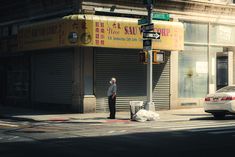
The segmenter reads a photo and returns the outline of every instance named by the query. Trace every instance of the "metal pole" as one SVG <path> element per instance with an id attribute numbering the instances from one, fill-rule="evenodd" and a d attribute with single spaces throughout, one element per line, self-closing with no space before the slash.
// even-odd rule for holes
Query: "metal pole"
<path id="1" fill-rule="evenodd" d="M 152 101 L 152 70 L 153 72 L 152 67 L 152 43 L 151 45 L 151 49 L 149 50 L 148 51 L 148 56 L 147 73 L 147 102 L 146 109 L 148 110 L 155 111 L 155 107 L 153 102 Z M 151 3 L 147 5 L 148 15 L 148 24 L 151 24 L 152 22 L 152 17 L 153 3 L 152 5 Z"/>

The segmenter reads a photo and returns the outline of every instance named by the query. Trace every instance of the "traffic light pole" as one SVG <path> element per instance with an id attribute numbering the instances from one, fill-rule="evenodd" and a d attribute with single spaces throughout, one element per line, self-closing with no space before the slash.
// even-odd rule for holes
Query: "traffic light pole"
<path id="1" fill-rule="evenodd" d="M 148 51 L 148 55 L 147 72 L 147 99 L 146 110 L 156 111 L 155 110 L 154 102 L 152 100 L 152 81 L 153 83 L 152 78 L 153 78 L 152 74 L 153 70 L 152 62 L 153 58 L 152 53 L 152 43 L 151 45 L 151 49 L 149 50 Z M 148 24 L 151 24 L 152 22 L 152 15 L 153 5 L 152 3 L 148 3 L 147 5 L 148 15 Z"/>

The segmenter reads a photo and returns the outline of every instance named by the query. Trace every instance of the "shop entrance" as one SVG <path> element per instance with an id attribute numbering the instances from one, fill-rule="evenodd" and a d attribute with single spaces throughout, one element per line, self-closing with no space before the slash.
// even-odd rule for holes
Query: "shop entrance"
<path id="1" fill-rule="evenodd" d="M 221 53 L 217 53 L 216 60 L 216 86 L 217 90 L 226 86 L 228 86 L 228 53 L 226 52 L 219 52 Z"/>
<path id="2" fill-rule="evenodd" d="M 108 111 L 108 102 L 106 93 L 109 83 L 110 77 L 117 77 L 118 94 L 116 103 L 116 107 L 117 111 L 129 111 L 129 101 L 146 101 L 146 70 L 147 66 L 140 63 L 138 58 L 139 50 L 133 49 L 121 49 L 99 48 L 95 48 L 95 84 L 96 106 L 96 112 L 104 112 Z M 153 65 L 153 100 L 155 104 L 156 110 L 166 110 L 170 109 L 170 53 L 165 53 L 166 61 L 164 64 Z"/>

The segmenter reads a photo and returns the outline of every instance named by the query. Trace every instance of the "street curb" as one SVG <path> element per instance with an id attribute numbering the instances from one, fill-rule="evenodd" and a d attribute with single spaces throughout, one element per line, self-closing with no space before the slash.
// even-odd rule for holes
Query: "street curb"
<path id="1" fill-rule="evenodd" d="M 35 118 L 26 117 L 22 117 L 7 115 L 0 115 L 0 118 L 5 119 L 9 119 L 18 121 L 22 121 L 37 122 L 47 121 L 54 122 L 67 122 L 72 121 L 70 122 L 77 121 L 95 121 L 93 122 L 97 121 L 98 122 L 103 121 L 103 122 L 108 120 L 109 119 L 103 118 L 104 119 L 88 118 L 89 117 L 81 118 L 82 117 L 78 118 L 74 118 L 58 117 L 53 117 L 46 119 L 40 120 L 40 117 L 39 119 Z M 171 122 L 184 121 L 188 121 L 192 118 L 179 118 L 175 119 L 169 119 L 171 120 L 167 119 L 163 120 L 160 119 L 155 121 L 156 122 Z M 123 118 L 123 117 L 121 118 L 117 118 L 116 121 L 128 120 L 133 122 L 137 122 L 136 121 L 132 121 L 132 120 L 128 118 Z"/>

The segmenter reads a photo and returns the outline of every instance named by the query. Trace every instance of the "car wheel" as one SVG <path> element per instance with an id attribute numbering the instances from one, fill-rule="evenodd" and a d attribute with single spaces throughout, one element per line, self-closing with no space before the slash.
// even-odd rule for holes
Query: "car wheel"
<path id="1" fill-rule="evenodd" d="M 215 117 L 213 118 L 218 119 L 224 119 L 225 115 L 224 113 L 217 113 L 212 115 Z"/>

